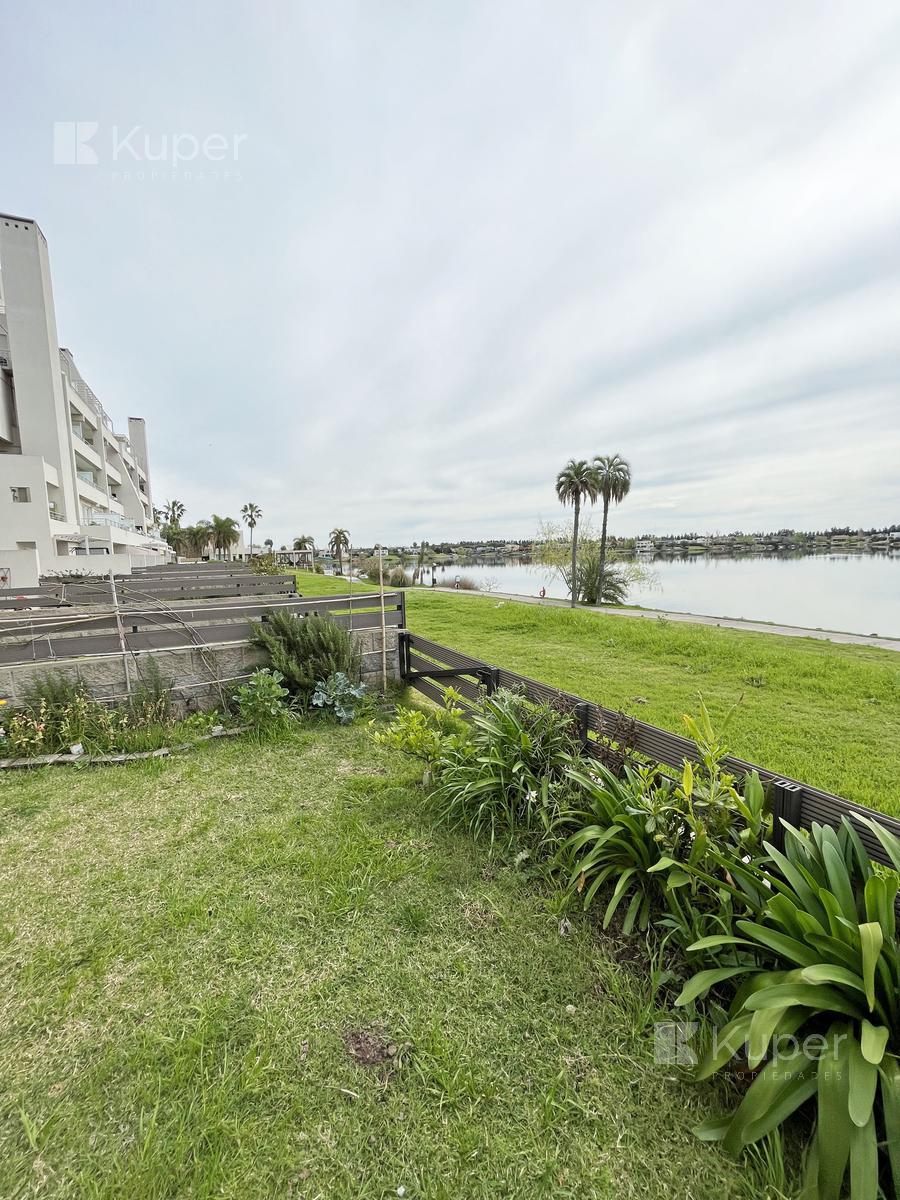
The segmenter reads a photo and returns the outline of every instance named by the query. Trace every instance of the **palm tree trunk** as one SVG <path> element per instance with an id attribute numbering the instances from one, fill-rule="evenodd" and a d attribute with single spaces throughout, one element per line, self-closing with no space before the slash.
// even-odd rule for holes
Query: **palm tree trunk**
<path id="1" fill-rule="evenodd" d="M 603 515 L 601 537 L 597 601 L 598 605 L 602 605 L 603 601 L 603 589 L 605 570 L 605 564 L 607 540 L 607 525 L 609 505 L 609 500 L 604 497 L 603 504 Z"/>
<path id="2" fill-rule="evenodd" d="M 250 537 L 249 554 L 249 558 L 252 559 L 253 541 L 253 525 L 250 528 Z"/>
<path id="3" fill-rule="evenodd" d="M 576 575 L 577 567 L 577 548 L 579 527 L 580 509 L 580 498 L 576 496 L 574 507 L 574 520 L 572 546 L 571 569 L 570 607 L 574 608 L 576 604 L 576 597 L 577 579 Z"/>

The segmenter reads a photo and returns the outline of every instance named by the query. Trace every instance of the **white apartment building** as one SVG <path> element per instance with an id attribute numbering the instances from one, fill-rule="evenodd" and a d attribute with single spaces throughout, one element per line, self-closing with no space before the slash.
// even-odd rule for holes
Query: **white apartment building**
<path id="1" fill-rule="evenodd" d="M 160 565 L 174 557 L 168 545 L 159 537 L 153 512 L 146 429 L 143 418 L 128 418 L 128 436 L 116 433 L 100 402 L 82 378 L 69 350 L 59 348 L 46 239 L 34 221 L 0 213 L 0 589 L 21 589 L 38 584 L 40 576 L 63 572 L 130 572 L 134 566 Z"/>

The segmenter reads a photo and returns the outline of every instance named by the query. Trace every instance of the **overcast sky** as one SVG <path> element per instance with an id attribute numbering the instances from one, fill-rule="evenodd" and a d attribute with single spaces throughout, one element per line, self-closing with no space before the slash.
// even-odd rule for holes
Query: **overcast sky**
<path id="1" fill-rule="evenodd" d="M 558 516 L 552 480 L 568 458 L 618 451 L 632 463 L 634 489 L 613 519 L 616 533 L 884 524 L 900 520 L 900 10 L 894 0 L 642 3 L 510 0 L 329 3 L 1 3 L 4 98 L 0 138 L 0 210 L 36 218 L 49 240 L 60 337 L 117 423 L 134 414 L 148 418 L 155 499 L 182 498 L 190 521 L 255 500 L 265 513 L 257 538 L 349 528 L 355 542 L 532 535 L 541 520 Z M 176 134 L 185 153 L 211 134 L 224 135 L 227 160 L 202 155 L 178 165 L 146 159 Z M 80 121 L 97 164 L 63 165 L 53 123 Z"/>

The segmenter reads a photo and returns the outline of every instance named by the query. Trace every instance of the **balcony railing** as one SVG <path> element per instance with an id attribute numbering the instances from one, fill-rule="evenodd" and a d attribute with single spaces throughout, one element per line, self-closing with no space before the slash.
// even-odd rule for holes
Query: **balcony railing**
<path id="1" fill-rule="evenodd" d="M 136 528 L 135 522 L 123 517 L 89 508 L 82 508 L 82 524 L 99 526 L 114 527 L 133 532 Z"/>

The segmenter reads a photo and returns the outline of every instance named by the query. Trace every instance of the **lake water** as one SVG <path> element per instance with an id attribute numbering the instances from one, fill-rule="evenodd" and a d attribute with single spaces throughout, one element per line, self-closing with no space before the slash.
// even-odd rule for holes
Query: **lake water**
<path id="1" fill-rule="evenodd" d="M 668 610 L 900 638 L 900 555 L 849 555 L 827 554 L 798 557 L 776 556 L 731 558 L 703 555 L 682 559 L 649 559 L 644 565 L 651 577 L 646 584 L 633 586 L 627 603 Z M 438 586 L 453 586 L 456 573 L 470 577 L 481 586 L 493 584 L 493 591 L 535 596 L 543 584 L 549 596 L 566 598 L 566 589 L 559 577 L 537 566 L 511 563 L 450 566 L 436 569 Z"/>

